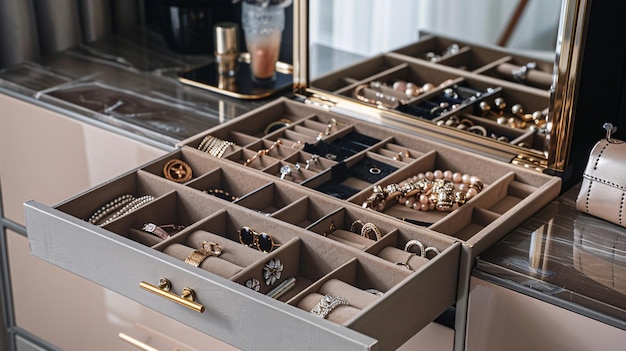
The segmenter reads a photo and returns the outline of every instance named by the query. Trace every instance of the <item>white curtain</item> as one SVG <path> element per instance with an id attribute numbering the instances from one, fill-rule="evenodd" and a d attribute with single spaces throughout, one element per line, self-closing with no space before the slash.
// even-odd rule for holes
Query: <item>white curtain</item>
<path id="1" fill-rule="evenodd" d="M 310 0 L 311 44 L 327 46 L 363 56 L 368 56 L 400 47 L 416 40 L 420 31 L 432 32 L 476 43 L 482 43 L 495 45 L 506 27 L 519 0 Z M 506 47 L 515 49 L 554 53 L 562 0 L 530 0 L 527 5 Z"/>

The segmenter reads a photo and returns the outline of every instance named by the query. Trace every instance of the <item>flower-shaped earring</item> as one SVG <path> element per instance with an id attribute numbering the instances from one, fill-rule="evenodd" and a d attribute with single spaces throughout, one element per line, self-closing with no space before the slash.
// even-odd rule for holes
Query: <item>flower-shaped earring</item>
<path id="1" fill-rule="evenodd" d="M 280 279 L 283 268 L 282 262 L 278 259 L 271 259 L 264 265 L 263 272 L 263 276 L 265 280 L 266 285 L 272 286 Z"/>
<path id="2" fill-rule="evenodd" d="M 258 292 L 260 289 L 260 283 L 258 279 L 254 278 L 250 278 L 245 282 L 245 286 L 253 290 Z"/>

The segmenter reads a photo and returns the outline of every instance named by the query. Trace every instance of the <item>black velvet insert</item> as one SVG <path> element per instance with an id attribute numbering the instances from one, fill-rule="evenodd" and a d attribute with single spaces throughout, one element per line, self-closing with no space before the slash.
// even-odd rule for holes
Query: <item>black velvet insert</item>
<path id="1" fill-rule="evenodd" d="M 331 180 L 315 188 L 315 190 L 319 191 L 328 195 L 330 195 L 336 198 L 344 200 L 356 194 L 358 190 L 347 186 L 340 183 L 336 181 Z"/>
<path id="2" fill-rule="evenodd" d="M 350 168 L 348 170 L 348 174 L 353 177 L 366 181 L 370 183 L 375 183 L 397 170 L 397 168 L 393 166 L 384 163 L 373 159 L 368 157 L 364 157 L 363 159 Z"/>

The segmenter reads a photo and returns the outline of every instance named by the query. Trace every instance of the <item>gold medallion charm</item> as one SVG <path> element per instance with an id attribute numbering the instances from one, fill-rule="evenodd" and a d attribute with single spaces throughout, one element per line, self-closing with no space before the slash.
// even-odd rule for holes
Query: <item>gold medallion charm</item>
<path id="1" fill-rule="evenodd" d="M 163 168 L 163 172 L 166 179 L 176 182 L 181 183 L 189 181 L 192 177 L 192 170 L 190 166 L 186 163 L 181 160 L 177 159 L 172 159 L 165 164 Z"/>

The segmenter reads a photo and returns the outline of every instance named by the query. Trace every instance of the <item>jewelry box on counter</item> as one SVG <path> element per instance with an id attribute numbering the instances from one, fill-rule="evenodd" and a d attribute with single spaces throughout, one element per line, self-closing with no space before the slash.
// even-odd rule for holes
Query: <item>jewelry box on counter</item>
<path id="1" fill-rule="evenodd" d="M 548 124 L 557 129 L 551 113 L 551 64 L 496 49 L 427 34 L 419 42 L 333 72 L 303 85 L 305 74 L 294 72 L 295 98 L 280 97 L 253 111 L 183 141 L 175 151 L 50 208 L 33 200 L 24 204 L 32 254 L 104 286 L 241 349 L 293 350 L 304 344 L 313 349 L 370 350 L 395 350 L 463 297 L 473 261 L 480 254 L 558 196 L 562 179 L 548 173 L 561 171 L 562 163 L 544 150 L 553 142 Z M 305 1 L 295 1 L 295 13 L 307 10 Z M 296 46 L 293 58 L 302 60 L 306 50 Z"/>

